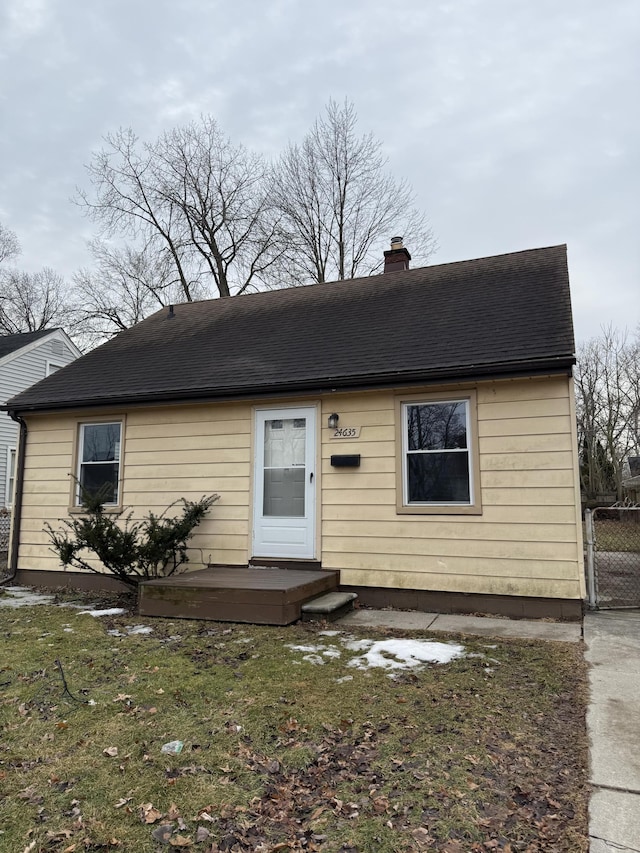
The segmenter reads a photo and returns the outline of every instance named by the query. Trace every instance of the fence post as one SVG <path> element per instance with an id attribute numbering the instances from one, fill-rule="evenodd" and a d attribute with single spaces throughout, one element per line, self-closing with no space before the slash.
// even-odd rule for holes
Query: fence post
<path id="1" fill-rule="evenodd" d="M 589 609 L 597 609 L 596 585 L 595 580 L 595 546 L 593 516 L 593 511 L 588 508 L 585 511 L 586 544 L 587 544 L 586 564 L 588 595 L 588 603 Z"/>

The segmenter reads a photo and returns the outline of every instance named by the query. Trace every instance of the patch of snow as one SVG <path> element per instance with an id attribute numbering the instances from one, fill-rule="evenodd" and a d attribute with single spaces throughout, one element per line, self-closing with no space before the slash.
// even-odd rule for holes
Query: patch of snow
<path id="1" fill-rule="evenodd" d="M 318 632 L 319 636 L 338 636 L 341 632 L 337 630 L 325 630 Z"/>
<path id="2" fill-rule="evenodd" d="M 115 615 L 121 615 L 125 613 L 125 609 L 121 608 L 109 608 L 105 609 L 85 610 L 79 612 L 79 615 L 90 615 L 94 617 L 108 616 Z"/>
<path id="3" fill-rule="evenodd" d="M 312 664 L 319 665 L 323 665 L 325 661 L 323 659 L 320 655 L 314 654 L 308 654 L 303 656 L 303 660 L 304 660 Z"/>
<path id="4" fill-rule="evenodd" d="M 69 627 L 65 627 L 64 629 L 63 627 L 63 631 L 69 633 L 74 633 L 74 629 Z"/>
<path id="5" fill-rule="evenodd" d="M 353 679 L 353 676 L 349 675 L 344 676 L 339 678 L 336 678 L 334 681 L 339 684 L 354 680 Z"/>
<path id="6" fill-rule="evenodd" d="M 322 645 L 298 645 L 288 644 L 287 647 L 294 651 L 309 652 L 316 652 L 321 651 L 326 647 Z"/>
<path id="7" fill-rule="evenodd" d="M 348 650 L 355 651 L 360 651 L 368 648 L 374 641 L 365 639 L 361 640 L 358 640 L 352 637 L 348 637 L 343 640 L 343 643 Z"/>
<path id="8" fill-rule="evenodd" d="M 339 649 L 335 647 L 330 647 L 325 650 L 321 653 L 324 657 L 335 658 L 341 658 L 341 653 Z"/>
<path id="9" fill-rule="evenodd" d="M 396 639 L 389 639 L 380 641 L 358 641 L 359 649 L 363 648 L 363 642 L 370 647 L 366 654 L 353 658 L 347 666 L 363 669 L 374 667 L 389 669 L 408 669 L 427 663 L 443 664 L 464 656 L 465 652 L 463 645 L 449 644 L 428 640 Z M 351 644 L 350 648 L 357 650 L 353 648 L 355 644 Z"/>
<path id="10" fill-rule="evenodd" d="M 116 637 L 122 637 L 136 635 L 147 635 L 153 632 L 153 628 L 142 625 L 138 625 L 134 626 L 125 626 L 124 632 L 117 629 L 112 629 L 107 631 L 108 635 Z"/>
<path id="11" fill-rule="evenodd" d="M 53 602 L 55 596 L 42 594 L 25 587 L 9 587 L 4 589 L 5 595 L 0 596 L 0 607 L 16 608 L 20 607 L 36 605 L 47 605 Z"/>

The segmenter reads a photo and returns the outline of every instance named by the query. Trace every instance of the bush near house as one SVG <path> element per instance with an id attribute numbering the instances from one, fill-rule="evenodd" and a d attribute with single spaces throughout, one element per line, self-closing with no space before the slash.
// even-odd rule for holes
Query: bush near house
<path id="1" fill-rule="evenodd" d="M 189 501 L 184 498 L 172 504 L 160 516 L 150 512 L 142 521 L 132 523 L 132 511 L 125 517 L 123 525 L 118 523 L 119 515 L 105 509 L 103 492 L 93 494 L 82 490 L 82 505 L 86 515 L 62 520 L 64 528 L 56 531 L 46 522 L 45 529 L 52 544 L 51 550 L 58 554 L 63 566 L 100 573 L 103 569 L 91 562 L 86 553 L 94 554 L 106 570 L 128 585 L 136 587 L 139 582 L 159 577 L 166 577 L 185 569 L 188 561 L 187 542 L 212 505 L 219 499 L 219 495 L 204 496 L 198 501 Z M 176 517 L 165 516 L 178 503 L 182 503 L 182 514 Z"/>

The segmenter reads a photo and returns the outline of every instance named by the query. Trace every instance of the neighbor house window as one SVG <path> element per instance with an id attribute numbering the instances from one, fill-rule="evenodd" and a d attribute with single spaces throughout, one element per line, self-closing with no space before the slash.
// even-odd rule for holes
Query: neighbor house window
<path id="1" fill-rule="evenodd" d="M 103 503 L 114 505 L 119 503 L 122 423 L 118 422 L 80 424 L 78 462 L 78 488 L 76 496 L 76 504 L 81 505 L 83 490 L 92 495 L 100 494 L 103 498 Z"/>
<path id="2" fill-rule="evenodd" d="M 13 500 L 15 484 L 16 448 L 8 448 L 7 453 L 7 467 L 6 486 L 5 505 L 9 507 L 13 505 Z"/>
<path id="3" fill-rule="evenodd" d="M 435 399 L 430 399 L 402 402 L 400 409 L 402 425 L 402 507 L 434 509 L 438 511 L 478 510 L 475 479 L 475 432 L 473 428 L 471 399 Z"/>
<path id="4" fill-rule="evenodd" d="M 45 375 L 48 376 L 61 369 L 64 365 L 50 361 L 47 361 L 46 364 Z"/>

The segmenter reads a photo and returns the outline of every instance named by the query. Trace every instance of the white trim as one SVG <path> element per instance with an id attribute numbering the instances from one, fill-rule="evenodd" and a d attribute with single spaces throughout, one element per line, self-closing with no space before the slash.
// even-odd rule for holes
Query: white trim
<path id="1" fill-rule="evenodd" d="M 317 431 L 318 410 L 315 404 L 295 407 L 256 408 L 254 417 L 253 484 L 253 512 L 251 556 L 256 557 L 292 559 L 315 559 L 317 545 L 316 538 L 317 521 L 316 512 L 318 485 L 316 470 L 318 460 L 316 435 Z M 286 518 L 265 517 L 263 513 L 264 487 L 264 426 L 267 420 L 292 419 L 305 418 L 305 504 L 303 516 Z M 291 532 L 291 542 L 287 541 L 287 531 Z"/>
<path id="2" fill-rule="evenodd" d="M 57 363 L 57 362 L 51 359 L 45 359 L 45 378 L 51 375 L 61 369 L 67 365 Z M 54 370 L 51 369 L 53 366 Z"/>
<path id="3" fill-rule="evenodd" d="M 81 470 L 83 465 L 112 465 L 116 461 L 118 465 L 117 488 L 115 501 L 105 502 L 104 506 L 119 506 L 122 486 L 122 472 L 123 421 L 119 420 L 107 420 L 103 421 L 94 421 L 80 422 L 78 425 L 79 434 L 78 439 L 78 449 L 76 469 L 76 477 L 77 479 L 74 490 L 74 506 L 77 507 L 82 505 L 80 497 L 80 492 Z M 83 461 L 84 439 L 85 426 L 109 426 L 111 425 L 118 425 L 120 429 L 120 433 L 119 450 L 117 459 L 94 462 L 87 463 Z"/>
<path id="4" fill-rule="evenodd" d="M 445 399 L 426 399 L 422 401 L 415 400 L 403 402 L 401 407 L 402 415 L 402 468 L 403 490 L 403 505 L 407 507 L 465 507 L 474 506 L 475 501 L 474 484 L 474 469 L 472 455 L 473 451 L 470 414 L 470 399 L 465 397 L 443 398 Z M 409 453 L 414 454 L 419 453 L 427 455 L 431 453 L 462 453 L 466 454 L 468 465 L 469 501 L 457 501 L 410 501 L 408 492 L 409 488 L 408 467 L 407 461 Z M 408 434 L 407 411 L 409 406 L 432 405 L 449 405 L 453 403 L 465 403 L 466 448 L 451 448 L 431 451 L 427 450 L 415 451 L 410 451 L 408 447 Z"/>
<path id="5" fill-rule="evenodd" d="M 5 506 L 11 508 L 13 504 L 13 495 L 9 485 L 11 478 L 10 474 L 11 468 L 11 455 L 14 454 L 14 470 L 13 474 L 14 486 L 15 488 L 15 475 L 16 471 L 15 467 L 17 458 L 17 448 L 8 446 L 6 450 L 6 466 L 5 489 Z"/>

